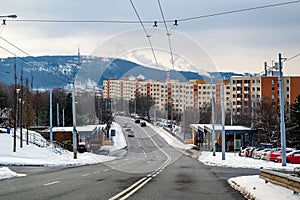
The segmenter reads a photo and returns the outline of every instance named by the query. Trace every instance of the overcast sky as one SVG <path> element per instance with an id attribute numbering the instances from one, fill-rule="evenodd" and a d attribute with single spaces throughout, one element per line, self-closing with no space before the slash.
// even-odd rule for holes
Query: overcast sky
<path id="1" fill-rule="evenodd" d="M 283 57 L 289 58 L 300 53 L 300 3 L 292 4 L 232 14 L 179 22 L 177 27 L 170 37 L 174 58 L 174 69 L 197 71 L 233 71 L 239 73 L 249 72 L 256 73 L 263 71 L 264 62 L 278 61 L 278 53 L 282 53 Z M 155 31 L 151 37 L 158 65 L 157 66 L 145 34 L 140 24 L 92 23 L 45 23 L 14 21 L 7 21 L 5 27 L 1 26 L 0 36 L 34 56 L 41 55 L 73 55 L 77 53 L 77 48 L 80 47 L 82 55 L 92 55 L 125 58 L 145 65 L 168 68 L 173 68 L 169 51 L 169 45 L 164 24 L 159 24 L 159 29 Z M 87 0 L 83 1 L 67 0 L 20 0 L 8 1 L 0 0 L 0 15 L 18 14 L 17 20 L 39 19 L 58 20 L 138 20 L 129 0 Z M 198 16 L 283 2 L 287 2 L 290 0 L 216 0 L 212 1 L 204 0 L 160 0 L 164 15 L 167 20 L 172 20 Z M 155 21 L 161 21 L 162 19 L 157 0 L 132 0 L 142 20 Z M 284 75 L 300 75 L 300 56 L 294 59 L 284 63 Z M 25 55 L 0 39 L 0 46 L 4 47 L 21 57 Z M 11 55 L 0 48 L 0 57 L 7 57 Z M 149 33 L 153 24 L 144 24 Z M 168 28 L 172 28 L 172 23 L 168 23 Z"/>

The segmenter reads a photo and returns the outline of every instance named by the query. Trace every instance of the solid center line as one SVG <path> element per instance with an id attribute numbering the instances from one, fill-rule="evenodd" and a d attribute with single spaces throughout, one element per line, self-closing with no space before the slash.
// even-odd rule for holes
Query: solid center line
<path id="1" fill-rule="evenodd" d="M 55 184 L 60 183 L 60 181 L 55 181 L 53 182 L 45 183 L 44 186 L 47 186 Z"/>

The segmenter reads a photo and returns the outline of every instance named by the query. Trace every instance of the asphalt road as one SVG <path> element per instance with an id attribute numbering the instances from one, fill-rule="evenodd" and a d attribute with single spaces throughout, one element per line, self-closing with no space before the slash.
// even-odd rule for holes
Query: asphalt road
<path id="1" fill-rule="evenodd" d="M 128 119 L 118 118 L 117 120 L 121 125 L 126 121 L 135 133 L 135 137 L 127 137 L 128 145 L 127 151 L 123 150 L 113 153 L 119 158 L 107 163 L 75 167 L 51 168 L 35 168 L 29 167 L 12 169 L 20 173 L 30 173 L 24 177 L 0 180 L 0 199 L 94 199 L 200 199 L 244 199 L 240 193 L 232 189 L 227 183 L 227 178 L 243 175 L 258 174 L 258 170 L 222 168 L 202 165 L 196 158 L 188 156 L 194 153 L 179 151 L 170 146 L 153 130 L 149 127 L 141 127 Z"/>

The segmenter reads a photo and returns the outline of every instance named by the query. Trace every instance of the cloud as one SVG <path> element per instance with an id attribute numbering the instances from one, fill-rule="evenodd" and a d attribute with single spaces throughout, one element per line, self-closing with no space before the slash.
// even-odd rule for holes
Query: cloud
<path id="1" fill-rule="evenodd" d="M 140 53 L 139 53 L 136 51 L 135 51 L 130 55 L 134 58 L 140 63 L 146 66 L 156 64 L 152 62 L 154 61 L 144 54 Z"/>

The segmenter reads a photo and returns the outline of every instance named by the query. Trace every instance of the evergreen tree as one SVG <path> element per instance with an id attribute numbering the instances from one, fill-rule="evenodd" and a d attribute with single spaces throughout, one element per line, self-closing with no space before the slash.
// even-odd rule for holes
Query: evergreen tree
<path id="1" fill-rule="evenodd" d="M 296 101 L 291 105 L 290 114 L 290 119 L 286 129 L 286 140 L 287 146 L 291 147 L 300 148 L 300 95 L 298 95 Z"/>

